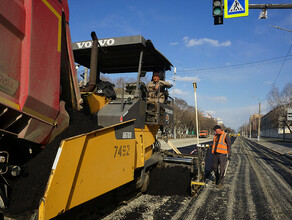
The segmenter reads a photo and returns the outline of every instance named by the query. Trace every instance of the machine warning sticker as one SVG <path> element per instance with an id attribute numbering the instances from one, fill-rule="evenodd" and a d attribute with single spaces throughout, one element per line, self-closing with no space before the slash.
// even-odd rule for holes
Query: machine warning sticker
<path id="1" fill-rule="evenodd" d="M 123 132 L 122 137 L 124 139 L 132 139 L 132 132 Z"/>
<path id="2" fill-rule="evenodd" d="M 131 122 L 126 122 L 126 123 L 115 126 L 115 135 L 116 139 L 135 139 L 134 122 L 135 121 L 129 121 Z M 122 115 L 121 118 L 122 119 L 123 119 Z"/>
<path id="3" fill-rule="evenodd" d="M 19 86 L 19 82 L 16 80 L 10 77 L 5 74 L 0 72 L 0 90 L 5 93 L 11 96 L 14 96 Z"/>

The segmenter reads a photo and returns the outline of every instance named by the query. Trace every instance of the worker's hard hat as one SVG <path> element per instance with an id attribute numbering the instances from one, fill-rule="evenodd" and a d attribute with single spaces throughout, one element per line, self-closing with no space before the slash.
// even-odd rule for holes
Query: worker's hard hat
<path id="1" fill-rule="evenodd" d="M 213 130 L 220 129 L 221 129 L 221 126 L 217 125 L 213 128 Z"/>

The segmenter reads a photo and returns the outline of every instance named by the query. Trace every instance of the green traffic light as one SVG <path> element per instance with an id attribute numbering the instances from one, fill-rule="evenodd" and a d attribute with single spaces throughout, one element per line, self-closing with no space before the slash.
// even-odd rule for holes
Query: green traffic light
<path id="1" fill-rule="evenodd" d="M 220 15 L 221 13 L 221 8 L 219 7 L 215 7 L 213 10 L 213 14 L 216 15 Z"/>

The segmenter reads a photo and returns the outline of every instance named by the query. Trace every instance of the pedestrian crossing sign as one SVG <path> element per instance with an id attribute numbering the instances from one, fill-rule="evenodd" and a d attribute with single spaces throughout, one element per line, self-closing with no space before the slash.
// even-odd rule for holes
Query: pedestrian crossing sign
<path id="1" fill-rule="evenodd" d="M 248 0 L 224 0 L 224 17 L 226 18 L 230 18 L 239 17 L 248 16 L 249 7 L 248 6 Z"/>

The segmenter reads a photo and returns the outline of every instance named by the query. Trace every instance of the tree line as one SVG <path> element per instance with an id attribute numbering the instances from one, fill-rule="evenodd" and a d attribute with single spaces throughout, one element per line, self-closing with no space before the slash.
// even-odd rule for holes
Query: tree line
<path id="1" fill-rule="evenodd" d="M 187 136 L 196 135 L 196 124 L 195 111 L 195 107 L 189 105 L 184 99 L 180 98 L 176 98 L 174 106 L 175 117 L 175 121 L 176 131 L 178 137 L 183 136 Z M 211 136 L 213 133 L 213 129 L 217 122 L 214 118 L 208 118 L 204 116 L 203 115 L 203 111 L 199 110 L 198 111 L 198 122 L 199 132 L 202 130 L 207 130 Z M 221 126 L 223 130 L 227 130 L 231 132 L 234 132 L 233 128 L 227 127 L 223 124 Z"/>

